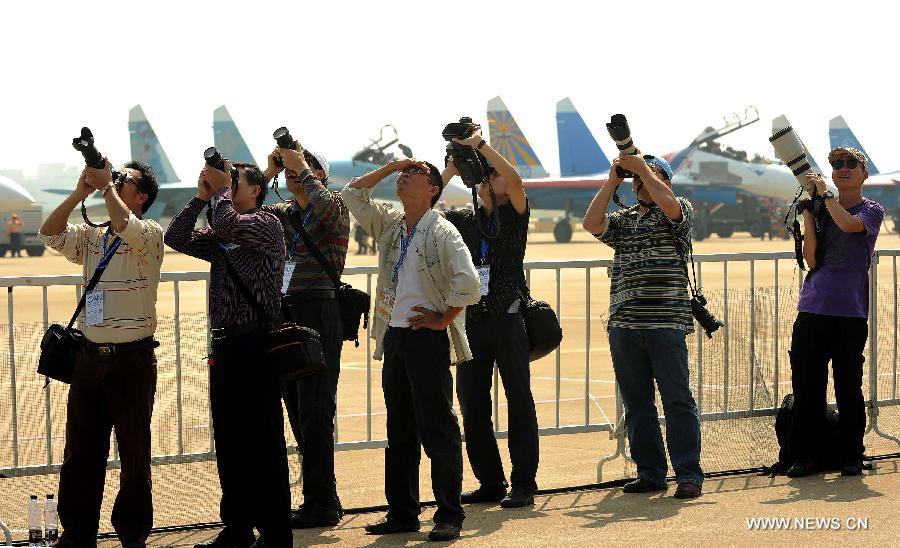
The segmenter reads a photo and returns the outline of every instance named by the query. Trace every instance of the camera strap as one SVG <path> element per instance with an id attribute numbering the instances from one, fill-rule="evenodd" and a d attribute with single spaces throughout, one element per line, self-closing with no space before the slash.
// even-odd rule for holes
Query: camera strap
<path id="1" fill-rule="evenodd" d="M 296 222 L 296 218 L 288 213 L 288 218 L 291 226 L 300 237 L 307 249 L 317 261 L 326 273 L 338 291 L 342 288 L 343 284 L 333 267 L 310 238 L 304 227 L 305 219 L 303 223 Z"/>
<path id="2" fill-rule="evenodd" d="M 690 238 L 688 240 L 688 253 L 686 254 L 684 249 L 675 234 L 674 228 L 670 222 L 667 222 L 666 225 L 672 238 L 676 252 L 681 260 L 692 296 L 700 295 L 696 280 L 696 275 L 692 245 Z M 691 266 L 691 271 L 689 274 L 687 267 L 687 258 L 689 254 Z"/>

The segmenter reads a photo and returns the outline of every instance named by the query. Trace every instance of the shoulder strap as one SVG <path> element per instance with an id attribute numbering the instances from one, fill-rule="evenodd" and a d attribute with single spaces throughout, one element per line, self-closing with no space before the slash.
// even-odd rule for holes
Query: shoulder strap
<path id="1" fill-rule="evenodd" d="M 338 291 L 343 285 L 333 266 L 329 263 L 315 244 L 311 240 L 302 223 L 295 223 L 295 218 L 288 212 L 287 216 L 292 227 L 300 236 L 306 247 L 327 274 Z"/>
<path id="2" fill-rule="evenodd" d="M 223 251 L 222 255 L 225 262 L 226 269 L 230 277 L 235 284 L 238 290 L 262 321 L 267 323 L 272 321 L 260 303 L 244 283 L 228 258 L 227 253 Z"/>
<path id="3" fill-rule="evenodd" d="M 694 263 L 692 245 L 689 237 L 688 242 L 689 247 L 687 253 L 675 234 L 674 228 L 670 222 L 667 222 L 666 225 L 672 238 L 674 246 L 683 266 L 686 276 L 688 280 L 688 284 L 692 294 L 695 295 L 699 292 L 696 287 L 696 272 L 694 267 Z M 688 255 L 690 256 L 691 267 L 691 271 L 689 274 L 687 267 L 687 259 Z"/>
<path id="4" fill-rule="evenodd" d="M 110 262 L 116 251 L 122 242 L 121 238 L 117 236 L 112 244 L 103 256 L 100 261 L 87 285 L 85 287 L 80 300 L 72 317 L 66 329 L 71 329 L 85 305 L 87 294 L 95 288 L 98 283 L 100 278 Z"/>

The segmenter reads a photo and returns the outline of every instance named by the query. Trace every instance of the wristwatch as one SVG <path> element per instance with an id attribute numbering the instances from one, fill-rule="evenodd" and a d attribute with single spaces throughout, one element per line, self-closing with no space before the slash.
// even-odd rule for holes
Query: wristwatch
<path id="1" fill-rule="evenodd" d="M 824 200 L 831 199 L 835 199 L 835 196 L 832 191 L 828 190 L 826 190 L 822 195 L 822 199 Z"/>
<path id="2" fill-rule="evenodd" d="M 114 188 L 115 184 L 114 182 L 109 182 L 103 189 L 101 193 L 101 195 L 105 198 L 106 195 L 108 191 L 112 188 Z"/>

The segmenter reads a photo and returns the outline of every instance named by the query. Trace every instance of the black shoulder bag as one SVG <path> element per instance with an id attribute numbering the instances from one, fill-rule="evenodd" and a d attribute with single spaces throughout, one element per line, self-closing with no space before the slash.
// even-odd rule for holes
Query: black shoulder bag
<path id="1" fill-rule="evenodd" d="M 524 301 L 523 316 L 529 341 L 529 361 L 536 361 L 546 356 L 560 346 L 563 337 L 563 333 L 557 316 L 552 307 L 546 302 L 533 300 L 528 292 Z"/>
<path id="2" fill-rule="evenodd" d="M 75 358 L 85 341 L 84 333 L 73 326 L 85 305 L 88 293 L 94 289 L 122 241 L 118 236 L 101 259 L 91 278 L 85 287 L 80 300 L 70 321 L 66 327 L 56 324 L 51 324 L 43 337 L 40 346 L 41 350 L 37 372 L 41 375 L 67 384 L 71 383 L 74 372 Z"/>
<path id="3" fill-rule="evenodd" d="M 271 326 L 266 336 L 265 351 L 271 359 L 276 373 L 282 381 L 293 380 L 319 373 L 326 368 L 319 333 L 312 329 L 304 327 L 292 322 L 286 322 L 277 327 L 272 326 L 273 321 L 244 283 L 227 257 L 223 252 L 227 272 L 241 294 L 254 310 L 261 320 Z"/>
<path id="4" fill-rule="evenodd" d="M 369 313 L 371 302 L 370 296 L 363 291 L 354 288 L 350 285 L 341 281 L 332 265 L 326 259 L 318 248 L 311 240 L 302 223 L 296 222 L 296 218 L 288 214 L 292 228 L 299 234 L 304 244 L 326 273 L 334 284 L 342 321 L 343 341 L 354 341 L 356 347 L 360 345 L 358 335 L 361 322 L 364 329 L 368 327 Z"/>

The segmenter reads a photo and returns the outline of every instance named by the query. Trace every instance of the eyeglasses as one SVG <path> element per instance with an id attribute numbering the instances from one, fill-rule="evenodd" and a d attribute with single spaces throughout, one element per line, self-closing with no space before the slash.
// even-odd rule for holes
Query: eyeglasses
<path id="1" fill-rule="evenodd" d="M 859 165 L 859 161 L 855 158 L 850 158 L 846 160 L 841 159 L 830 163 L 834 170 L 839 170 L 846 166 L 849 170 L 855 169 Z"/>
<path id="2" fill-rule="evenodd" d="M 422 174 L 426 174 L 426 171 L 421 168 L 417 166 L 412 166 L 402 171 L 403 174 L 409 175 Z"/>

